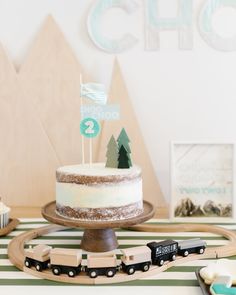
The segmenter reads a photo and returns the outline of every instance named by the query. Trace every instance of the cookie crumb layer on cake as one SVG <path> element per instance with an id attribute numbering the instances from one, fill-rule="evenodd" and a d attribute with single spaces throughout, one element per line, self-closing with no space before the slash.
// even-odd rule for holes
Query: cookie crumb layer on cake
<path id="1" fill-rule="evenodd" d="M 101 221 L 112 220 L 120 220 L 134 217 L 142 213 L 142 202 L 138 202 L 138 203 L 131 204 L 126 206 L 117 207 L 105 208 L 74 208 L 74 209 L 68 206 L 62 206 L 58 203 L 56 207 L 56 212 L 60 215 L 68 217 L 73 219 L 88 220 L 92 220 L 96 221 L 101 220 Z"/>
<path id="2" fill-rule="evenodd" d="M 104 163 L 96 163 L 91 165 L 87 164 L 61 167 L 56 172 L 57 181 L 56 186 L 56 193 L 57 213 L 61 215 L 69 218 L 85 220 L 117 220 L 134 217 L 142 213 L 143 202 L 141 170 L 137 165 L 127 169 L 106 168 Z"/>

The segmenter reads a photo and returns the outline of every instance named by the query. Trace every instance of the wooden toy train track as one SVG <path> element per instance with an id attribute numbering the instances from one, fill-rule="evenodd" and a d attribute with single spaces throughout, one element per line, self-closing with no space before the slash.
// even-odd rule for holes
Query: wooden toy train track
<path id="1" fill-rule="evenodd" d="M 16 237 L 11 241 L 8 247 L 8 255 L 11 262 L 18 268 L 25 272 L 37 277 L 50 280 L 75 284 L 87 284 L 91 285 L 98 284 L 109 284 L 130 281 L 155 275 L 168 269 L 173 266 L 180 265 L 189 261 L 193 261 L 199 259 L 204 259 L 226 257 L 236 255 L 236 233 L 226 229 L 212 225 L 197 224 L 161 225 L 144 224 L 142 225 L 138 225 L 126 228 L 126 229 L 131 230 L 149 232 L 205 232 L 217 234 L 223 236 L 228 240 L 228 244 L 224 246 L 208 248 L 206 249 L 204 254 L 201 255 L 197 254 L 191 254 L 187 257 L 182 257 L 178 256 L 176 260 L 171 262 L 167 262 L 161 267 L 152 265 L 149 271 L 145 272 L 137 271 L 132 276 L 122 272 L 118 272 L 114 277 L 108 278 L 104 276 L 100 276 L 94 279 L 89 277 L 84 273 L 82 273 L 75 277 L 71 278 L 64 274 L 57 276 L 53 275 L 49 269 L 42 272 L 38 272 L 34 269 L 31 269 L 24 267 L 24 245 L 31 240 L 49 233 L 67 229 L 69 227 L 65 227 L 58 225 L 52 225 L 46 226 L 33 230 L 31 230 Z"/>

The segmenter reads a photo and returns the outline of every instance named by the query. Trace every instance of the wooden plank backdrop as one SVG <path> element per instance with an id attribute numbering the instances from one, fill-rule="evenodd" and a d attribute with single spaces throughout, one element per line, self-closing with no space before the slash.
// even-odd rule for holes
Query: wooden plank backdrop
<path id="1" fill-rule="evenodd" d="M 0 141 L 1 145 L 0 164 L 0 180 L 1 186 L 0 193 L 3 197 L 4 202 L 11 206 L 29 206 L 34 207 L 41 206 L 50 201 L 55 199 L 55 169 L 62 165 L 76 164 L 81 162 L 81 138 L 79 129 L 80 115 L 80 92 L 79 81 L 81 72 L 86 81 L 90 81 L 82 69 L 71 47 L 53 18 L 49 16 L 45 21 L 34 42 L 26 59 L 18 73 L 2 47 L 0 47 Z M 127 128 L 132 144 L 133 160 L 142 167 L 144 180 L 144 197 L 159 207 L 163 207 L 165 202 L 155 175 L 153 167 L 142 137 L 134 111 L 117 60 L 114 66 L 111 88 L 109 95 L 109 103 L 120 103 L 122 120 L 118 122 L 102 122 L 102 134 L 94 141 L 94 161 L 105 161 L 106 144 L 111 134 L 117 135 L 121 127 Z"/>
<path id="2" fill-rule="evenodd" d="M 0 144 L 1 148 L 0 159 L 0 193 L 6 203 L 12 205 L 16 204 L 29 205 L 40 205 L 47 201 L 48 197 L 53 195 L 53 188 L 51 180 L 55 177 L 55 166 L 59 165 L 49 139 L 29 99 L 30 97 L 26 95 L 19 81 L 15 70 L 1 46 L 0 48 Z"/>

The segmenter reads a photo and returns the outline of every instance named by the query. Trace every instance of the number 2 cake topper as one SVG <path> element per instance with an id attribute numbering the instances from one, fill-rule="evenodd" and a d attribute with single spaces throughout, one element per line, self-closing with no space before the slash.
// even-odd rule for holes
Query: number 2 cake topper
<path id="1" fill-rule="evenodd" d="M 84 138 L 89 138 L 89 163 L 92 164 L 92 139 L 98 135 L 100 131 L 100 125 L 98 120 L 118 120 L 120 116 L 119 106 L 115 105 L 106 105 L 107 101 L 107 96 L 104 85 L 97 83 L 89 83 L 83 84 L 82 80 L 82 76 L 80 74 L 80 91 L 81 113 L 80 131 L 82 136 L 82 164 L 85 164 Z M 130 145 L 129 147 L 130 140 L 124 128 L 123 127 L 116 141 L 113 135 L 112 135 L 109 142 L 107 146 L 107 151 L 106 155 L 107 159 L 105 166 L 109 168 L 113 168 L 126 169 L 132 167 L 131 155 L 130 157 L 131 152 Z M 89 101 L 95 104 L 91 104 L 83 105 L 83 98 L 89 99 Z"/>
<path id="2" fill-rule="evenodd" d="M 105 91 L 105 87 L 103 84 L 95 83 L 87 83 L 85 85 L 82 81 L 82 77 L 80 74 L 80 92 L 81 114 L 80 130 L 82 137 L 81 145 L 82 153 L 82 164 L 86 163 L 85 162 L 84 142 L 84 138 L 89 138 L 89 163 L 92 164 L 92 138 L 96 137 L 100 131 L 100 127 L 99 120 L 118 120 L 120 117 L 120 111 L 118 105 L 106 105 L 107 101 L 107 95 Z M 83 98 L 89 99 L 88 100 L 93 103 L 83 105 Z"/>

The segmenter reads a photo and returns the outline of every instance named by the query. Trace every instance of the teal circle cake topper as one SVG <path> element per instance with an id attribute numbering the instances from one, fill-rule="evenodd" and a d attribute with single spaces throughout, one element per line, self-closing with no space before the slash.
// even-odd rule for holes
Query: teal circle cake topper
<path id="1" fill-rule="evenodd" d="M 82 135 L 88 138 L 93 138 L 97 136 L 99 134 L 100 130 L 100 126 L 98 122 L 98 121 L 93 118 L 86 118 L 82 120 L 80 124 L 80 131 Z"/>

